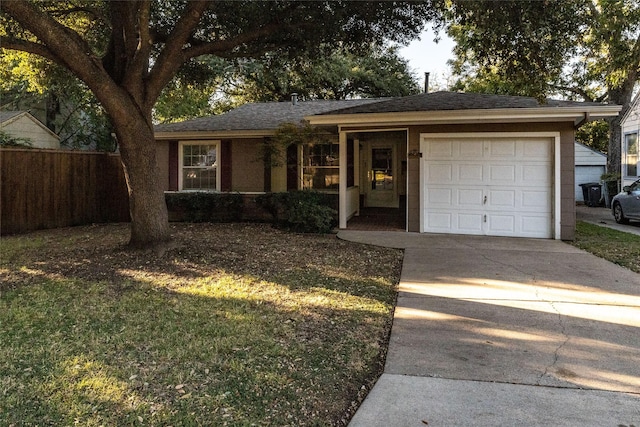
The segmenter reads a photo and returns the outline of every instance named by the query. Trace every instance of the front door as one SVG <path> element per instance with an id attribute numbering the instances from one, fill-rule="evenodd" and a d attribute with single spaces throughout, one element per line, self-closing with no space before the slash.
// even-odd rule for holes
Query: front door
<path id="1" fill-rule="evenodd" d="M 396 153 L 395 145 L 391 143 L 372 143 L 368 151 L 368 178 L 366 204 L 367 207 L 387 207 L 398 208 L 398 203 Z"/>

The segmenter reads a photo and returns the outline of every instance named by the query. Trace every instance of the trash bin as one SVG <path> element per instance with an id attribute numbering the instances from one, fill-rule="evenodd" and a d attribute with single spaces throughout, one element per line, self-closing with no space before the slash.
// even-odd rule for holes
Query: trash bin
<path id="1" fill-rule="evenodd" d="M 597 183 L 590 183 L 580 184 L 581 188 L 582 188 L 584 201 L 587 206 L 592 207 L 601 206 L 602 190 L 601 184 L 596 182 Z"/>

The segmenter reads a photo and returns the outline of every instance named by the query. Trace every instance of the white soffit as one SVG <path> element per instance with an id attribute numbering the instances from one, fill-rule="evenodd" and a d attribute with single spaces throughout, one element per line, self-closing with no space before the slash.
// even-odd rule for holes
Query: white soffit
<path id="1" fill-rule="evenodd" d="M 614 117 L 618 115 L 621 107 L 616 105 L 604 105 L 602 106 L 525 108 L 497 109 L 429 111 L 347 114 L 332 114 L 308 116 L 304 118 L 312 125 L 361 125 L 365 124 L 388 125 L 450 124 L 479 123 L 549 122 L 564 122 L 571 121 L 576 125 L 584 121 L 595 120 L 607 117 Z"/>

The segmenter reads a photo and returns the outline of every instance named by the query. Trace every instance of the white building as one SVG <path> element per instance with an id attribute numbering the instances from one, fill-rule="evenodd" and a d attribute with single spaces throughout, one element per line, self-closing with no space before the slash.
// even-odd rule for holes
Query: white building
<path id="1" fill-rule="evenodd" d="M 638 94 L 632 103 L 630 109 L 621 120 L 622 134 L 622 144 L 621 151 L 622 155 L 621 164 L 623 185 L 629 185 L 640 177 L 640 159 L 638 155 L 639 149 L 640 119 L 640 94 Z"/>
<path id="2" fill-rule="evenodd" d="M 580 184 L 596 183 L 601 181 L 601 177 L 606 171 L 607 158 L 605 154 L 594 150 L 580 143 L 576 142 L 574 145 L 575 149 L 575 197 L 577 202 L 584 202 L 583 192 Z"/>
<path id="3" fill-rule="evenodd" d="M 60 149 L 60 138 L 42 123 L 29 113 L 24 111 L 0 111 L 0 129 L 4 132 L 16 138 L 21 138 L 26 139 L 32 144 L 31 148 Z"/>

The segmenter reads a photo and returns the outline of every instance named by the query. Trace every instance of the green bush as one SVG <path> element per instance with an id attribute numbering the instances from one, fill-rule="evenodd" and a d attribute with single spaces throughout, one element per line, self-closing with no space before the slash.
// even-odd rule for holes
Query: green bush
<path id="1" fill-rule="evenodd" d="M 0 130 L 0 147 L 15 148 L 13 147 L 22 148 L 32 148 L 34 142 L 29 138 L 16 137 L 10 134 L 3 130 Z"/>
<path id="2" fill-rule="evenodd" d="M 234 222 L 241 221 L 244 203 L 242 195 L 234 193 L 192 192 L 184 192 L 180 193 L 165 193 L 165 198 L 169 212 L 177 214 L 184 222 Z"/>
<path id="3" fill-rule="evenodd" d="M 305 190 L 279 193 L 269 193 L 258 197 L 256 202 L 260 205 L 272 215 L 277 226 L 296 232 L 309 233 L 329 233 L 336 225 L 336 219 L 337 212 L 329 206 L 330 201 L 326 194 L 314 191 Z"/>

